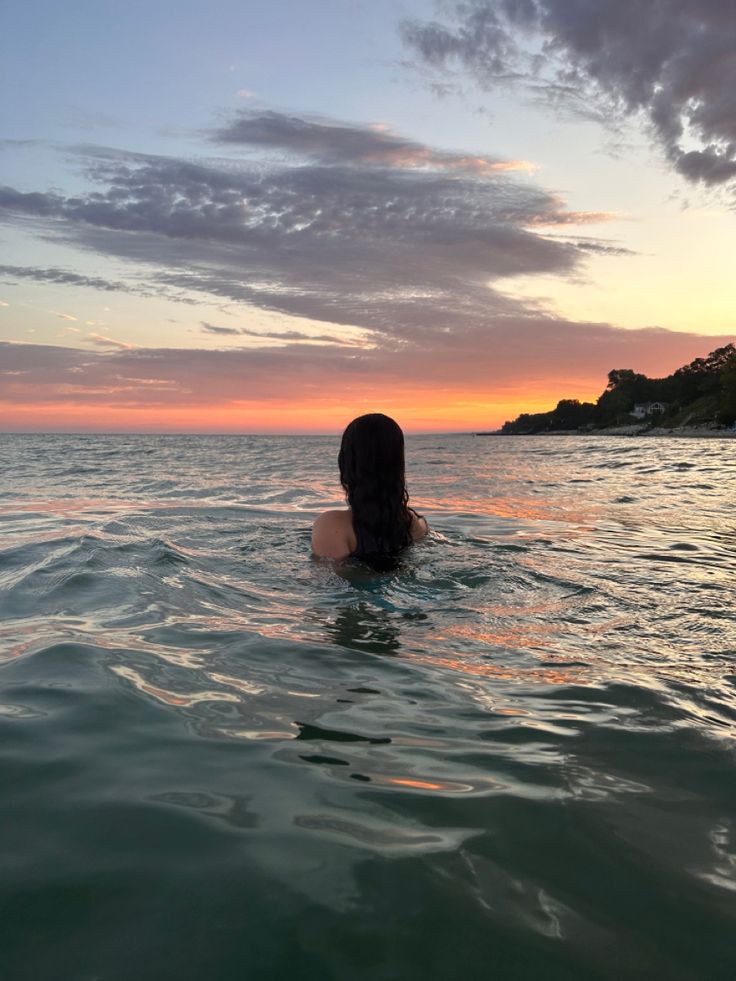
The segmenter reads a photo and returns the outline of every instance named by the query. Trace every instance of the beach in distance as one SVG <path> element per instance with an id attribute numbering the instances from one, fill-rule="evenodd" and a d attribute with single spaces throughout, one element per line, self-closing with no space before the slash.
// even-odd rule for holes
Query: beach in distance
<path id="1" fill-rule="evenodd" d="M 407 437 L 407 474 L 411 503 L 430 520 L 431 535 L 405 552 L 395 570 L 378 574 L 358 563 L 318 561 L 310 556 L 310 525 L 322 510 L 344 506 L 336 469 L 337 437 L 0 435 L 0 720 L 2 976 L 7 979 L 141 981 L 259 978 L 507 981 L 642 978 L 730 980 L 736 969 L 736 784 L 732 754 L 736 735 L 734 454 L 731 442 L 594 436 L 482 440 L 469 435 Z"/>
<path id="2" fill-rule="evenodd" d="M 594 438 L 612 436 L 618 437 L 626 436 L 682 438 L 729 439 L 736 437 L 736 429 L 727 429 L 723 427 L 711 427 L 707 426 L 670 428 L 646 426 L 634 424 L 608 428 L 589 432 L 570 429 L 556 429 L 532 434 L 528 433 L 503 433 L 499 430 L 475 433 L 485 437 L 491 435 L 578 436 Z"/>

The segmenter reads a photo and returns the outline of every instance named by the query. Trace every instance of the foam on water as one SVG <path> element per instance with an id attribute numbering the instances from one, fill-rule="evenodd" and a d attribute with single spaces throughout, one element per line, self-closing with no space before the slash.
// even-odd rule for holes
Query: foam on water
<path id="1" fill-rule="evenodd" d="M 432 525 L 432 537 L 408 551 L 395 573 L 377 575 L 355 564 L 334 565 L 309 558 L 310 521 L 324 508 L 341 506 L 334 438 L 0 436 L 0 778 L 4 788 L 0 846 L 3 977 L 43 979 L 358 978 L 731 978 L 734 973 L 736 655 L 736 521 L 733 510 L 736 447 L 726 440 L 418 437 L 408 440 L 410 492 Z"/>

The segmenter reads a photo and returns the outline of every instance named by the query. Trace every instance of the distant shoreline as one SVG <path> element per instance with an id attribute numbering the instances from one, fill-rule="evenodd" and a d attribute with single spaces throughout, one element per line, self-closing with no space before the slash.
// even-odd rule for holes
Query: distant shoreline
<path id="1" fill-rule="evenodd" d="M 731 439 L 736 438 L 736 430 L 730 429 L 715 429 L 707 427 L 697 427 L 651 428 L 630 425 L 589 431 L 573 430 L 554 430 L 532 433 L 505 433 L 498 431 L 476 432 L 476 436 L 528 437 L 535 436 L 576 436 L 587 437 L 610 436 L 646 437 L 660 438 L 665 437 L 680 438 Z"/>

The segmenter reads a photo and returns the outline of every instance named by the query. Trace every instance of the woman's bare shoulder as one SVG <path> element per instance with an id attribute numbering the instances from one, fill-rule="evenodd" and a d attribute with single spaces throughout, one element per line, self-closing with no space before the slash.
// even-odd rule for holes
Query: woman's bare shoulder
<path id="1" fill-rule="evenodd" d="M 411 537 L 413 541 L 417 541 L 426 536 L 429 530 L 428 520 L 410 508 L 411 517 L 412 519 L 410 531 Z"/>
<path id="2" fill-rule="evenodd" d="M 320 557 L 337 559 L 346 558 L 354 551 L 356 544 L 352 523 L 352 518 L 350 510 L 331 510 L 323 513 L 315 520 L 312 531 L 312 547 L 314 554 Z"/>

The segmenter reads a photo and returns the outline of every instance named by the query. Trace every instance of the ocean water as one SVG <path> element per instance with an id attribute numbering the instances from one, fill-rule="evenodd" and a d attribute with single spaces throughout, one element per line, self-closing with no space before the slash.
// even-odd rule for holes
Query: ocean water
<path id="1" fill-rule="evenodd" d="M 0 435 L 0 976 L 5 981 L 218 981 L 289 978 L 296 981 L 652 978 L 718 980 L 736 977 L 736 510 L 736 444 L 725 440 L 590 438 L 413 437 L 407 443 L 409 491 L 433 529 L 389 575 L 313 560 L 309 551 L 310 523 L 323 508 L 341 506 L 333 438 Z"/>

